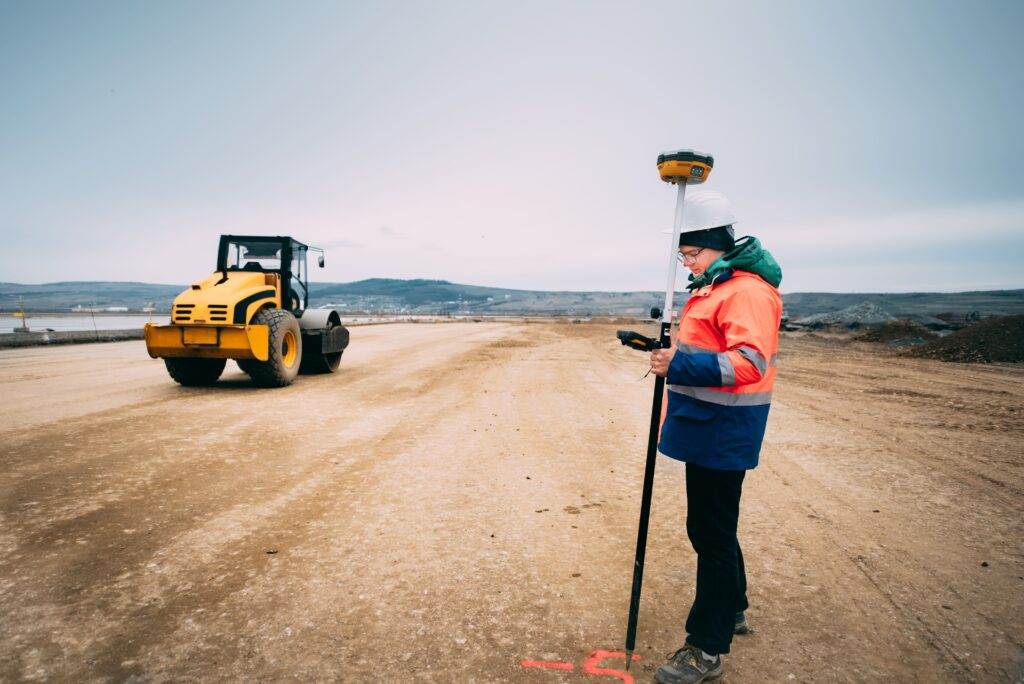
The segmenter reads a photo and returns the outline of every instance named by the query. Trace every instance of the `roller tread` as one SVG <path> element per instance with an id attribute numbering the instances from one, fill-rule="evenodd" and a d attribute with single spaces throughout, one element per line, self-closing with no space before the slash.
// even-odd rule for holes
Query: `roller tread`
<path id="1" fill-rule="evenodd" d="M 243 368 L 257 385 L 263 387 L 283 387 L 291 384 L 297 375 L 302 362 L 302 345 L 300 328 L 297 320 L 291 312 L 280 309 L 268 309 L 261 309 L 253 318 L 253 323 L 267 325 L 269 329 L 268 361 L 247 361 Z M 284 365 L 282 353 L 282 339 L 289 328 L 293 331 L 298 350 L 298 357 L 290 369 Z"/>
<path id="2" fill-rule="evenodd" d="M 221 376 L 226 364 L 226 359 L 186 358 L 165 358 L 164 362 L 168 372 L 172 379 L 184 386 L 205 386 L 213 384 Z"/>

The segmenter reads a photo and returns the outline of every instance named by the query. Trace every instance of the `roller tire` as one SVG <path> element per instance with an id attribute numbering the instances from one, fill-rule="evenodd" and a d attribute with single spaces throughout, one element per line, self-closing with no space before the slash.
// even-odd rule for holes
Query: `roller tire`
<path id="1" fill-rule="evenodd" d="M 268 361 L 248 361 L 246 365 L 252 364 L 248 373 L 256 385 L 263 387 L 283 387 L 291 384 L 298 374 L 302 359 L 301 333 L 298 321 L 291 312 L 280 309 L 261 309 L 253 319 L 253 323 L 267 325 L 269 330 Z M 286 345 L 294 345 L 294 350 Z"/>
<path id="2" fill-rule="evenodd" d="M 165 358 L 164 362 L 170 377 L 183 386 L 205 386 L 212 385 L 221 376 L 226 364 L 226 359 L 186 358 Z"/>

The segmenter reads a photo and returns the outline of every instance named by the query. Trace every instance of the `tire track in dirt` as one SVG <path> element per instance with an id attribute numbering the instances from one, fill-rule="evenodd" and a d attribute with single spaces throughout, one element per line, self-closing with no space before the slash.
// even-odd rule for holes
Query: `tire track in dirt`
<path id="1" fill-rule="evenodd" d="M 802 532 L 807 549 L 815 548 L 815 553 L 827 553 L 831 550 L 862 574 L 868 585 L 886 602 L 892 607 L 918 641 L 935 651 L 947 665 L 945 676 L 974 680 L 974 672 L 970 664 L 960 657 L 948 640 L 940 636 L 920 614 L 897 596 L 891 580 L 885 580 L 872 560 L 871 556 L 886 555 L 886 544 L 859 541 L 852 545 L 849 540 L 856 538 L 849 524 L 843 524 L 834 512 L 841 511 L 846 517 L 855 510 L 854 506 L 837 494 L 827 492 L 818 496 L 814 504 L 798 499 L 786 501 L 784 505 L 793 510 L 785 518 L 791 520 Z M 821 490 L 819 482 L 802 474 L 798 465 L 791 461 L 785 469 L 787 476 L 781 476 L 779 458 L 785 463 L 787 459 L 784 451 L 775 454 L 775 461 L 764 469 L 772 476 L 799 491 Z M 910 650 L 906 634 L 892 634 L 891 649 Z M 920 676 L 927 665 L 920 663 L 915 666 Z M 815 537 L 814 543 L 808 543 L 806 537 Z M 872 624 L 881 622 L 877 615 Z M 810 525 L 801 518 L 813 520 Z M 826 508 L 834 513 L 824 513 Z"/>
<path id="2" fill-rule="evenodd" d="M 824 361 L 828 366 L 820 382 L 797 382 L 785 386 L 787 401 L 823 421 L 834 420 L 837 414 L 859 418 L 848 422 L 850 430 L 858 432 L 859 438 L 882 449 L 898 449 L 901 455 L 914 458 L 931 468 L 941 468 L 945 476 L 960 480 L 969 490 L 981 486 L 1006 507 L 1015 507 L 1024 513 L 1024 461 L 1020 444 L 1024 437 L 1024 411 L 1014 409 L 1024 405 L 1024 371 L 1015 367 L 977 367 L 872 354 L 856 349 L 833 355 L 798 340 L 786 339 L 783 346 L 783 377 L 796 381 L 814 369 L 813 364 Z M 944 434 L 939 437 L 969 450 L 968 454 L 933 449 L 937 431 Z M 794 345 L 794 364 L 785 366 L 786 353 Z M 971 443 L 963 440 L 966 433 L 973 435 Z"/>
<path id="3" fill-rule="evenodd" d="M 619 582 L 598 580 L 615 567 L 593 561 L 593 538 L 608 543 L 607 521 L 617 514 L 617 493 L 605 491 L 608 481 L 578 467 L 605 457 L 587 452 L 587 430 L 600 425 L 604 441 L 633 440 L 602 414 L 581 422 L 559 420 L 549 409 L 595 400 L 604 405 L 603 394 L 616 391 L 599 377 L 584 381 L 578 367 L 564 362 L 579 347 L 572 341 L 530 332 L 531 348 L 518 341 L 497 343 L 475 355 L 483 365 L 458 370 L 463 391 L 447 413 L 395 446 L 393 456 L 366 473 L 376 495 L 353 517 L 342 502 L 322 517 L 329 529 L 292 553 L 304 559 L 292 575 L 261 578 L 257 614 L 270 617 L 242 629 L 259 665 L 242 675 L 287 676 L 392 680 L 404 677 L 412 664 L 416 678 L 431 681 L 473 678 L 479 681 L 531 680 L 536 675 L 518 669 L 519 659 L 535 651 L 559 650 L 571 658 L 592 638 L 605 642 L 610 631 L 620 640 L 620 610 L 607 611 L 606 600 L 625 605 Z M 187 678 L 195 641 L 180 634 L 178 650 L 158 660 L 157 670 Z M 316 598 L 283 603 L 273 587 L 281 582 L 297 590 L 315 583 Z M 232 632 L 226 620 L 205 624 L 203 642 Z M 297 656 L 292 645 L 300 639 L 303 652 L 330 653 L 313 668 Z M 584 595 L 565 591 L 565 581 L 584 586 L 593 581 L 597 608 Z M 622 579 L 630 564 L 627 543 L 615 546 L 623 554 L 612 580 Z M 587 639 L 584 627 L 573 627 L 580 620 L 614 625 Z M 545 376 L 547 392 L 537 394 L 531 367 Z M 353 551 L 338 541 L 345 538 L 358 542 Z M 642 419 L 643 405 L 628 408 Z M 341 625 L 360 624 L 358 634 Z"/>
<path id="4" fill-rule="evenodd" d="M 65 595 L 37 597 L 23 595 L 32 612 L 37 614 L 49 606 L 53 609 L 70 605 L 97 605 L 101 608 L 93 613 L 93 618 L 98 618 L 104 613 L 118 608 L 117 601 L 110 603 L 111 587 L 101 586 L 95 591 L 95 580 L 85 580 L 80 586 L 74 583 L 80 578 L 115 577 L 124 576 L 127 568 L 128 579 L 139 581 L 140 569 L 145 566 L 147 559 L 161 556 L 161 550 L 166 550 L 166 539 L 184 535 L 185 540 L 202 538 L 204 528 L 208 534 L 217 526 L 195 528 L 191 511 L 202 511 L 206 516 L 211 503 L 221 503 L 226 498 L 224 492 L 210 489 L 210 482 L 219 482 L 224 475 L 233 478 L 232 484 L 236 487 L 264 477 L 269 465 L 274 471 L 282 467 L 272 459 L 263 459 L 258 463 L 250 463 L 264 474 L 240 475 L 229 468 L 216 468 L 211 472 L 210 465 L 201 458 L 192 458 L 184 465 L 193 467 L 202 466 L 203 474 L 212 476 L 209 482 L 185 491 L 169 486 L 175 480 L 173 473 L 161 478 L 154 478 L 148 490 L 121 497 L 125 500 L 116 506 L 107 501 L 93 514 L 86 515 L 82 519 L 67 521 L 66 526 L 87 539 L 92 537 L 98 540 L 117 539 L 120 528 L 134 523 L 130 522 L 144 501 L 161 493 L 165 496 L 170 492 L 174 507 L 151 527 L 152 536 L 137 547 L 110 546 L 98 557 L 95 545 L 88 545 L 75 554 L 63 554 L 50 572 L 40 572 L 40 568 L 33 568 L 36 581 L 43 580 L 55 586 L 65 585 L 71 589 Z M 441 348 L 464 350 L 505 333 L 500 326 L 483 332 L 473 331 L 469 336 L 451 329 L 451 334 L 458 334 L 462 343 L 458 348 L 439 339 L 434 345 L 420 344 L 416 349 L 403 354 L 404 369 L 419 368 L 420 385 L 412 388 L 423 392 L 433 392 L 433 386 L 444 380 L 446 375 L 442 366 L 432 372 L 421 367 L 424 362 L 430 361 L 443 366 L 452 355 Z M 375 389 L 381 381 L 387 382 L 388 374 L 378 372 L 373 384 L 362 389 L 365 395 L 359 403 L 364 412 L 368 406 L 376 405 L 379 412 L 393 414 L 396 418 L 383 422 L 386 435 L 395 428 L 394 423 L 403 413 L 402 402 L 392 402 L 391 406 Z M 297 439 L 288 434 L 275 438 L 260 437 L 260 448 L 285 457 L 297 455 L 302 458 L 303 452 L 315 446 L 316 438 Z M 305 475 L 326 464 L 321 461 L 308 464 L 304 469 L 297 485 L 293 487 L 299 499 L 309 498 L 329 483 L 321 477 Z M 20 551 L 12 557 L 11 561 L 19 561 L 22 555 L 44 553 L 50 539 L 33 539 L 26 529 L 32 529 L 31 520 L 20 525 Z M 305 384 L 305 393 L 315 401 L 318 387 L 321 393 L 335 394 L 354 390 L 349 386 L 337 382 L 333 387 L 324 381 L 339 376 L 323 376 Z M 347 447 L 360 451 L 380 438 L 380 433 L 359 439 L 345 442 Z M 266 493 L 258 493 L 240 506 L 258 520 L 262 519 L 256 514 L 256 500 L 266 497 Z M 267 401 L 280 402 L 302 387 L 298 384 L 281 392 L 275 392 Z M 93 619 L 90 627 L 105 624 L 108 630 L 119 628 L 132 620 L 119 619 L 115 624 Z M 110 463 L 107 457 L 96 457 L 103 462 L 103 467 L 117 471 L 126 467 L 125 461 Z M 295 472 L 288 472 L 280 482 L 271 482 L 262 489 L 273 491 L 275 487 L 296 478 Z M 142 612 L 153 618 L 153 607 L 145 605 L 154 597 L 144 597 Z M 101 662 L 94 659 L 93 666 L 100 670 L 113 665 L 108 659 Z M 81 634 L 74 642 L 90 642 L 96 638 L 94 634 Z M 48 519 L 47 511 L 41 509 L 35 517 L 36 521 Z M 222 579 L 217 590 L 222 591 L 231 583 Z M 296 495 L 290 497 L 285 494 L 290 506 L 294 508 Z M 397 381 L 402 369 L 396 368 L 391 371 Z M 207 394 L 216 403 L 215 390 L 208 390 Z M 167 581 L 158 583 L 166 590 L 172 588 Z M 157 592 L 155 600 L 163 604 L 162 594 Z M 164 465 L 163 470 L 172 472 L 175 466 Z M 335 467 L 334 479 L 344 476 L 336 473 L 342 469 Z M 15 577 L 24 582 L 27 578 L 16 572 Z M 235 453 L 230 447 L 222 452 L 229 455 Z M 205 414 L 202 410 L 194 413 L 197 419 Z M 443 410 L 443 402 L 436 405 L 435 411 Z M 161 426 L 145 425 L 147 431 Z M 249 409 L 239 407 L 238 411 L 253 410 L 249 401 Z M 140 426 L 129 424 L 127 429 L 132 430 Z M 154 452 L 159 455 L 164 449 L 158 448 Z M 191 554 L 183 554 L 188 559 L 191 564 Z M 142 416 L 141 421 L 147 421 L 149 416 Z M 180 573 L 171 572 L 172 579 Z M 263 398 L 269 393 L 258 393 Z M 64 577 L 72 581 L 65 584 Z M 221 452 L 220 445 L 214 452 Z M 172 453 L 170 460 L 177 460 Z M 53 610 L 55 615 L 63 611 Z M 98 631 L 87 627 L 87 631 Z M 38 533 L 38 528 L 31 531 Z"/>
<path id="5" fill-rule="evenodd" d="M 858 446 L 849 455 L 861 462 L 823 461 L 821 447 L 786 448 L 782 441 L 769 468 L 775 476 L 796 482 L 797 491 L 816 492 L 816 503 L 806 505 L 815 520 L 829 531 L 830 544 L 837 546 L 930 648 L 936 651 L 952 668 L 946 676 L 973 679 L 985 673 L 1006 678 L 1005 660 L 980 658 L 977 654 L 992 650 L 994 644 L 1003 644 L 1003 659 L 1023 651 L 1020 642 L 1004 625 L 1014 611 L 1003 602 L 997 585 L 1016 579 L 1014 565 L 1020 569 L 1020 555 L 999 540 L 1021 539 L 1020 501 L 1007 497 L 1005 489 L 994 490 L 984 481 L 963 477 L 943 479 L 946 469 L 934 470 L 934 458 L 928 459 L 925 439 L 908 460 L 903 441 L 914 439 L 912 434 L 895 441 L 882 439 L 866 427 L 886 423 L 900 408 L 888 402 L 876 402 L 860 407 L 864 419 L 844 426 L 836 435 Z M 809 419 L 818 424 L 827 424 L 832 410 L 848 415 L 846 386 L 795 386 L 782 374 L 774 417 L 775 430 L 797 434 L 808 432 L 797 427 Z M 979 557 L 1001 561 L 1002 573 L 981 572 L 969 559 Z M 860 358 L 861 372 L 888 371 L 880 359 Z M 904 391 L 919 394 L 920 383 L 903 372 Z M 976 576 L 966 595 L 955 585 Z M 881 515 L 863 517 L 873 504 L 885 509 Z M 963 494 L 986 494 L 964 507 Z M 928 393 L 942 392 L 940 385 L 931 382 Z M 831 447 L 836 439 L 825 434 L 823 440 Z M 984 442 L 975 446 L 977 451 L 985 451 Z M 989 442 L 1005 438 L 1001 435 L 993 435 Z M 946 390 L 958 394 L 955 384 Z M 867 534 L 856 528 L 868 525 Z M 943 394 L 934 394 L 941 404 Z"/>

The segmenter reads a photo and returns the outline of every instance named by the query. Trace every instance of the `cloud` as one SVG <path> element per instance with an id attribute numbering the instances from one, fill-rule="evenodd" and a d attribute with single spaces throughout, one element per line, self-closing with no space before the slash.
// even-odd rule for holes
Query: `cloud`
<path id="1" fill-rule="evenodd" d="M 362 243 L 360 243 L 346 239 L 339 239 L 315 245 L 327 249 L 352 248 L 362 248 L 366 246 Z"/>
<path id="2" fill-rule="evenodd" d="M 378 234 L 385 238 L 392 239 L 400 239 L 404 237 L 402 233 L 391 227 L 386 225 L 381 225 L 377 230 Z"/>
<path id="3" fill-rule="evenodd" d="M 1024 253 L 1024 201 L 992 202 L 908 212 L 898 212 L 861 218 L 843 217 L 790 225 L 766 225 L 754 232 L 783 265 L 783 291 L 949 291 L 1010 288 L 1024 286 L 1024 270 L 1019 265 Z"/>
<path id="4" fill-rule="evenodd" d="M 927 252 L 939 249 L 951 259 L 957 254 L 968 255 L 973 245 L 982 249 L 1017 246 L 1018 250 L 1024 240 L 1024 201 L 1013 201 L 982 203 L 949 208 L 941 208 L 909 212 L 898 212 L 861 218 L 839 217 L 792 225 L 766 225 L 756 232 L 770 249 L 788 252 L 791 256 L 822 255 L 829 254 L 829 258 L 879 256 Z"/>

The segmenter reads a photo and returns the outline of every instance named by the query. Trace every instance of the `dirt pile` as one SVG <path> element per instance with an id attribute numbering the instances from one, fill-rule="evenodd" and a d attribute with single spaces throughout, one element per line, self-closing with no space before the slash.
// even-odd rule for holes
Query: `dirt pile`
<path id="1" fill-rule="evenodd" d="M 975 362 L 1024 362 L 1024 315 L 1010 316 L 992 317 L 968 326 L 949 335 L 908 351 L 909 355 L 946 361 Z"/>
<path id="2" fill-rule="evenodd" d="M 895 320 L 895 317 L 874 303 L 867 301 L 839 310 L 811 315 L 795 320 L 793 324 L 812 328 L 818 328 L 836 326 L 844 326 L 852 328 Z"/>
<path id="3" fill-rule="evenodd" d="M 897 343 L 905 341 L 909 343 L 921 343 L 938 337 L 935 333 L 920 323 L 910 320 L 900 319 L 866 326 L 861 330 L 853 335 L 853 339 L 860 341 L 890 343 Z"/>

